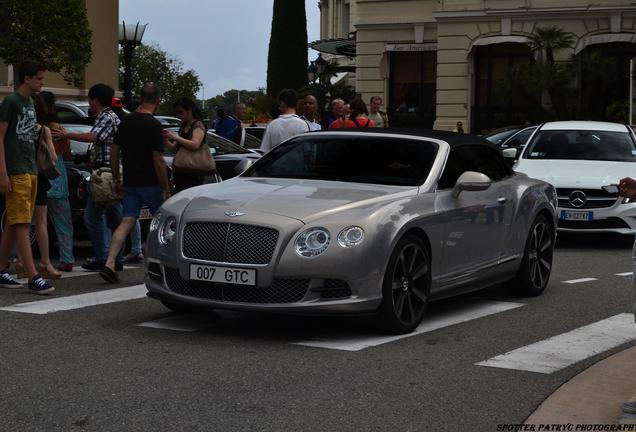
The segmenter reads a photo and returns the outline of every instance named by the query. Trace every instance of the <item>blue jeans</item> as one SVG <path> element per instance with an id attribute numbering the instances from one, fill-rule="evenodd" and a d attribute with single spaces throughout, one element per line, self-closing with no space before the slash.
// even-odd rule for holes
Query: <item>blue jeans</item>
<path id="1" fill-rule="evenodd" d="M 112 234 L 121 221 L 122 215 L 122 203 L 114 204 L 105 208 L 97 206 L 96 207 L 89 190 L 84 215 L 84 222 L 89 234 L 93 249 L 95 260 L 99 262 L 105 262 L 107 258 Z M 123 255 L 120 249 L 116 259 L 117 262 L 123 262 Z"/>
<path id="2" fill-rule="evenodd" d="M 138 255 L 142 253 L 141 238 L 141 233 L 139 221 L 137 221 L 133 229 L 129 235 L 131 243 L 131 251 L 130 251 L 132 255 Z"/>

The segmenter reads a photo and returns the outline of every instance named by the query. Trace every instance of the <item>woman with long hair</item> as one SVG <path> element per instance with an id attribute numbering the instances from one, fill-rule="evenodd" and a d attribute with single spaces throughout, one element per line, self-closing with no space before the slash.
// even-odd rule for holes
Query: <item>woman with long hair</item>
<path id="1" fill-rule="evenodd" d="M 40 253 L 40 262 L 37 266 L 38 273 L 44 278 L 49 279 L 59 279 L 62 275 L 53 266 L 50 260 L 49 251 L 49 241 L 47 223 L 47 193 L 51 187 L 49 180 L 43 175 L 38 174 L 34 216 L 35 230 L 36 239 Z M 53 141 L 50 129 L 46 126 L 48 115 L 48 111 L 46 103 L 39 94 L 32 94 L 36 114 L 37 130 L 37 138 L 36 145 L 47 145 L 52 155 L 54 160 L 58 160 Z M 21 263 L 16 262 L 16 270 L 18 277 L 28 277 L 25 270 Z M 43 133 L 43 139 L 41 139 Z"/>
<path id="2" fill-rule="evenodd" d="M 47 210 L 56 234 L 59 250 L 59 264 L 56 269 L 67 272 L 72 271 L 74 262 L 73 247 L 73 230 L 71 210 L 69 199 L 68 179 L 64 160 L 71 157 L 71 147 L 69 139 L 62 138 L 53 141 L 54 147 L 57 154 L 56 167 L 60 173 L 59 177 L 50 181 L 51 187 L 47 193 Z M 65 128 L 59 122 L 55 105 L 55 94 L 44 90 L 40 95 L 46 104 L 48 113 L 45 124 L 51 130 L 65 132 Z"/>
<path id="3" fill-rule="evenodd" d="M 329 127 L 329 129 L 338 128 L 371 128 L 375 127 L 375 123 L 367 117 L 368 112 L 366 105 L 362 99 L 356 97 L 350 104 L 350 115 L 347 117 L 335 120 Z"/>
<path id="4" fill-rule="evenodd" d="M 175 114 L 182 122 L 178 134 L 171 132 L 166 132 L 166 137 L 165 144 L 172 152 L 176 154 L 180 147 L 184 147 L 192 151 L 197 150 L 205 140 L 206 128 L 202 119 L 202 115 L 199 108 L 191 98 L 183 97 L 174 102 Z M 184 173 L 173 170 L 173 178 L 175 186 L 175 194 L 186 189 L 203 184 L 203 176 Z"/>

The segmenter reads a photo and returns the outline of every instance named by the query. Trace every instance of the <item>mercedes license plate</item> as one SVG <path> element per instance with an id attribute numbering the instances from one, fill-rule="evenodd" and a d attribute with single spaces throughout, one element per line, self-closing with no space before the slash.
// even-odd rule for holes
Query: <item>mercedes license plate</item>
<path id="1" fill-rule="evenodd" d="M 206 265 L 190 264 L 190 279 L 211 282 L 226 283 L 233 284 L 248 285 L 252 286 L 256 285 L 256 270 L 252 269 L 212 266 Z"/>
<path id="2" fill-rule="evenodd" d="M 593 221 L 593 212 L 589 211 L 574 211 L 562 210 L 560 216 L 560 220 L 571 221 Z"/>

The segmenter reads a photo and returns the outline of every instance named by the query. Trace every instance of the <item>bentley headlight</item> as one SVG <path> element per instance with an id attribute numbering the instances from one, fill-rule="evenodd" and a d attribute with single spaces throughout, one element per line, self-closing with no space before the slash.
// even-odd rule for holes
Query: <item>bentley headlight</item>
<path id="1" fill-rule="evenodd" d="M 311 258 L 322 254 L 328 247 L 330 243 L 330 233 L 324 228 L 311 228 L 298 236 L 295 243 L 295 249 L 296 253 L 303 257 Z"/>
<path id="2" fill-rule="evenodd" d="M 151 222 L 150 224 L 149 231 L 152 232 L 156 231 L 159 228 L 161 217 L 162 216 L 160 211 L 157 211 L 153 217 Z"/>
<path id="3" fill-rule="evenodd" d="M 169 216 L 171 217 L 166 218 L 164 222 L 160 225 L 158 236 L 159 241 L 163 246 L 170 242 L 176 233 L 177 227 L 177 222 L 175 217 Z"/>
<path id="4" fill-rule="evenodd" d="M 362 242 L 364 238 L 364 231 L 361 227 L 355 226 L 344 228 L 338 235 L 338 241 L 339 245 L 346 248 L 356 246 Z"/>

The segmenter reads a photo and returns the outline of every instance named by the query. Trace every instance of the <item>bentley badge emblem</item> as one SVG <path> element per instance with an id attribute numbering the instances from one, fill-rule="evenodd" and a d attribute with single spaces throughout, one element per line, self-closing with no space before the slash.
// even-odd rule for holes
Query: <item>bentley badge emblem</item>
<path id="1" fill-rule="evenodd" d="M 244 213 L 237 211 L 228 211 L 224 213 L 224 214 L 229 217 L 235 217 L 244 215 L 246 213 Z"/>

